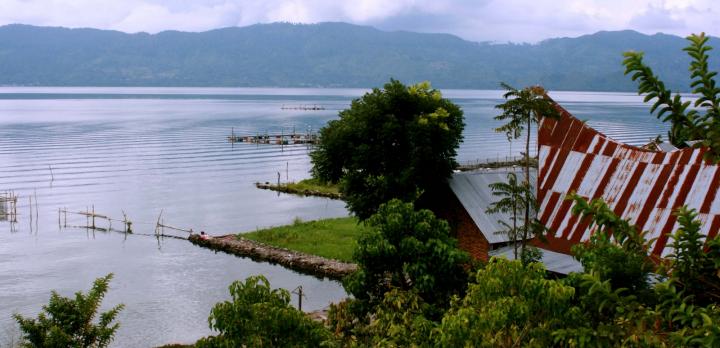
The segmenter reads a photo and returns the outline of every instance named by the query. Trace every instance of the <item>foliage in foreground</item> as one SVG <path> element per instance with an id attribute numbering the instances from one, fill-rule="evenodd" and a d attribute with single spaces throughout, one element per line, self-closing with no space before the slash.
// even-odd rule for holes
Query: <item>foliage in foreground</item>
<path id="1" fill-rule="evenodd" d="M 74 299 L 61 296 L 53 290 L 48 305 L 43 306 L 43 310 L 36 319 L 24 317 L 18 314 L 13 315 L 18 323 L 23 334 L 23 347 L 106 347 L 111 343 L 120 323 L 113 323 L 117 315 L 123 308 L 122 303 L 106 312 L 100 314 L 98 323 L 94 323 L 97 312 L 108 289 L 109 282 L 113 277 L 112 273 L 95 280 L 92 287 L 87 294 L 77 292 Z"/>
<path id="2" fill-rule="evenodd" d="M 330 339 L 329 332 L 320 324 L 313 321 L 290 305 L 290 293 L 284 289 L 271 289 L 268 280 L 260 275 L 247 278 L 244 282 L 238 281 L 231 284 L 229 288 L 232 299 L 215 305 L 208 320 L 211 329 L 218 331 L 218 335 L 205 338 L 200 340 L 196 343 L 197 347 L 314 347 L 320 346 Z"/>
<path id="3" fill-rule="evenodd" d="M 657 117 L 666 122 L 670 121 L 672 125 L 668 134 L 670 142 L 677 147 L 687 147 L 687 141 L 698 141 L 694 146 L 703 146 L 709 149 L 705 156 L 716 163 L 720 161 L 720 88 L 714 79 L 718 72 L 709 71 L 708 66 L 709 57 L 707 53 L 713 48 L 706 45 L 709 38 L 703 33 L 690 35 L 687 39 L 691 43 L 684 49 L 692 59 L 689 67 L 692 92 L 700 97 L 693 103 L 683 100 L 679 93 L 674 95 L 643 61 L 643 52 L 624 52 L 625 59 L 623 63 L 626 68 L 625 74 L 632 74 L 632 81 L 639 81 L 638 93 L 645 96 L 645 102 L 655 100 L 650 112 L 658 111 Z"/>
<path id="4" fill-rule="evenodd" d="M 430 87 L 429 83 L 407 86 L 392 79 L 383 89 L 376 89 L 353 101 L 350 108 L 340 112 L 339 119 L 330 121 L 320 132 L 322 141 L 311 154 L 314 177 L 322 181 L 340 184 L 340 190 L 349 210 L 362 220 L 369 218 L 381 204 L 395 198 L 408 202 L 414 201 L 420 192 L 433 190 L 444 186 L 446 180 L 457 165 L 455 159 L 457 147 L 462 139 L 463 113 L 459 107 L 443 97 L 439 91 Z"/>
<path id="5" fill-rule="evenodd" d="M 454 296 L 451 307 L 438 317 L 436 306 L 424 300 L 415 289 L 390 288 L 385 292 L 381 304 L 373 308 L 373 321 L 364 320 L 352 310 L 357 300 L 351 300 L 334 307 L 330 317 L 331 327 L 345 346 L 484 347 L 720 347 L 720 313 L 717 291 L 720 287 L 720 240 L 714 239 L 705 243 L 694 211 L 682 208 L 676 212 L 680 228 L 672 236 L 675 253 L 661 260 L 659 269 L 651 260 L 649 243 L 638 229 L 627 221 L 618 217 L 600 199 L 589 202 L 577 196 L 571 196 L 576 202 L 574 212 L 592 220 L 598 229 L 596 236 L 586 243 L 577 246 L 574 251 L 586 270 L 582 273 L 574 273 L 563 279 L 549 277 L 541 264 L 494 258 L 476 273 L 464 296 Z"/>
<path id="6" fill-rule="evenodd" d="M 468 278 L 468 273 L 464 267 L 470 262 L 469 254 L 457 248 L 455 239 L 450 236 L 450 228 L 446 221 L 436 218 L 430 210 L 415 211 L 412 203 L 405 203 L 396 199 L 380 206 L 378 213 L 368 220 L 369 229 L 361 234 L 354 258 L 358 264 L 358 271 L 348 277 L 345 281 L 345 288 L 364 307 L 363 311 L 367 312 L 383 301 L 386 293 L 393 289 L 405 291 L 413 291 L 426 302 L 438 308 L 446 308 L 452 295 L 463 294 Z"/>

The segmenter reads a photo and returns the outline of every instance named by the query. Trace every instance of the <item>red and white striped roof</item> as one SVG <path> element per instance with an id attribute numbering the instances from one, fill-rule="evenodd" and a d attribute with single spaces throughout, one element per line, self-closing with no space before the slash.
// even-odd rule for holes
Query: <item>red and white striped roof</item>
<path id="1" fill-rule="evenodd" d="M 698 211 L 703 233 L 712 239 L 720 229 L 720 166 L 702 160 L 705 149 L 687 148 L 670 152 L 650 151 L 618 142 L 589 127 L 558 105 L 561 115 L 560 120 L 544 119 L 540 123 L 538 138 L 539 153 L 538 198 L 540 205 L 539 218 L 550 230 L 547 248 L 568 254 L 572 245 L 588 240 L 593 230 L 588 228 L 590 222 L 571 213 L 572 202 L 564 199 L 567 193 L 574 192 L 588 199 L 601 198 L 618 214 L 648 233 L 647 238 L 657 238 L 650 249 L 654 255 L 663 256 L 672 251 L 668 242 L 668 234 L 674 232 L 678 227 L 673 211 L 684 204 Z"/>

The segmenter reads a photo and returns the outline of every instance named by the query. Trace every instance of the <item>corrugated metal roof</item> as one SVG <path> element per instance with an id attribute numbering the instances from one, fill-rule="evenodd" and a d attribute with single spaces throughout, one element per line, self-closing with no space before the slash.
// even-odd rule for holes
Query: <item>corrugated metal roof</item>
<path id="1" fill-rule="evenodd" d="M 524 180 L 524 173 L 522 167 L 514 168 L 488 169 L 455 173 L 449 180 L 449 185 L 451 189 L 490 244 L 492 244 L 510 241 L 505 233 L 496 233 L 505 229 L 499 222 L 498 224 L 498 220 L 511 224 L 511 215 L 501 213 L 491 214 L 485 213 L 490 204 L 501 198 L 493 195 L 489 185 L 498 182 L 507 182 L 507 177 L 508 173 L 513 172 L 518 176 L 518 180 Z M 534 185 L 537 179 L 537 170 L 531 169 L 530 181 Z"/>
<path id="2" fill-rule="evenodd" d="M 649 233 L 647 238 L 657 238 L 651 247 L 654 255 L 665 255 L 672 251 L 667 245 L 668 235 L 678 228 L 676 217 L 671 213 L 677 208 L 684 205 L 697 210 L 703 225 L 702 232 L 712 238 L 717 234 L 720 227 L 720 167 L 702 160 L 706 149 L 687 148 L 669 152 L 650 151 L 618 142 L 589 127 L 559 106 L 562 116 L 560 120 L 543 119 L 539 128 L 538 142 L 539 148 L 539 182 L 538 199 L 540 203 L 539 220 L 551 229 L 548 248 L 567 253 L 571 245 L 587 240 L 594 231 L 588 228 L 589 221 L 579 219 L 571 213 L 572 202 L 563 200 L 567 193 L 574 191 L 587 199 L 602 198 L 616 213 Z"/>
<path id="3" fill-rule="evenodd" d="M 539 248 L 542 252 L 542 257 L 541 261 L 547 270 L 555 273 L 567 275 L 572 272 L 583 272 L 584 269 L 581 263 L 572 256 L 566 254 L 560 253 L 545 249 Z M 489 252 L 489 256 L 501 256 L 514 261 L 514 247 L 512 245 L 504 247 Z"/>

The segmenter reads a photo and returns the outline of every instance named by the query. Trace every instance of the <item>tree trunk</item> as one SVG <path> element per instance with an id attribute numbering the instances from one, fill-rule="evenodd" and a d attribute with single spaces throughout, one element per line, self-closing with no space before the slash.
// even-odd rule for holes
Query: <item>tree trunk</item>
<path id="1" fill-rule="evenodd" d="M 513 203 L 513 228 L 510 236 L 513 243 L 514 253 L 514 259 L 517 260 L 518 258 L 518 241 L 517 220 L 517 203 Z"/>
<path id="2" fill-rule="evenodd" d="M 532 113 L 528 115 L 527 122 L 526 150 L 525 155 L 525 182 L 528 190 L 530 189 L 530 156 L 529 152 L 532 120 Z M 525 216 L 523 232 L 522 245 L 521 254 L 525 253 L 526 240 L 527 240 L 529 233 L 529 225 L 530 203 L 530 198 L 527 190 L 525 193 Z"/>

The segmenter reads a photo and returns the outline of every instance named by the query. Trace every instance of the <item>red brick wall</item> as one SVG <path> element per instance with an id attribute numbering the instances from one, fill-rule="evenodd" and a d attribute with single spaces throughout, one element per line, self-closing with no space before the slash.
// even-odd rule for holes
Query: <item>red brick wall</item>
<path id="1" fill-rule="evenodd" d="M 452 232 L 457 239 L 460 248 L 470 253 L 474 259 L 488 261 L 488 253 L 490 246 L 488 242 L 465 209 L 449 188 L 448 188 L 437 193 L 430 199 L 424 199 L 424 206 L 431 210 L 440 218 L 447 220 L 450 225 Z"/>

